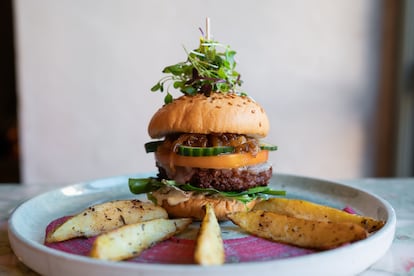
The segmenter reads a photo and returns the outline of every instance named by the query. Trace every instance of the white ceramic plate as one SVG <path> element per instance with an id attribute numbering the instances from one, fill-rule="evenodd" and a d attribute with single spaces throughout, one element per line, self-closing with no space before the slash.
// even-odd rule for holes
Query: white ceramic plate
<path id="1" fill-rule="evenodd" d="M 194 265 L 147 264 L 101 261 L 86 257 L 70 254 L 43 246 L 45 228 L 53 220 L 64 215 L 76 213 L 93 204 L 114 199 L 137 197 L 130 194 L 127 183 L 127 176 L 104 179 L 73 185 L 42 194 L 22 204 L 12 215 L 9 221 L 9 238 L 14 252 L 26 265 L 43 275 L 121 275 L 125 274 L 142 275 L 166 275 L 170 276 L 197 275 L 239 275 L 311 275 L 352 275 L 363 271 L 383 256 L 390 246 L 394 236 L 396 221 L 395 212 L 388 202 L 370 193 L 338 183 L 329 181 L 289 175 L 274 175 L 269 186 L 273 188 L 286 190 L 289 197 L 301 198 L 339 208 L 349 205 L 359 213 L 387 221 L 385 226 L 380 230 L 366 239 L 352 244 L 335 249 L 302 256 L 259 262 L 232 263 L 214 267 L 205 267 Z M 146 174 L 133 177 L 145 177 L 150 175 Z"/>

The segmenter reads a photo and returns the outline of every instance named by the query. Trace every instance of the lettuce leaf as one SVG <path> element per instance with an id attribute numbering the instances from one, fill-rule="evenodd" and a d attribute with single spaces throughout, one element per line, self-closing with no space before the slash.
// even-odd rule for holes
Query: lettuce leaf
<path id="1" fill-rule="evenodd" d="M 156 178 L 149 177 L 151 178 L 130 178 L 128 183 L 130 191 L 134 194 L 138 194 L 147 193 L 157 190 L 164 186 L 168 185 L 173 186 L 180 189 L 184 191 L 189 191 L 198 192 L 210 195 L 216 195 L 221 196 L 227 198 L 235 199 L 245 203 L 249 202 L 258 198 L 266 198 L 270 195 L 277 196 L 285 196 L 287 191 L 281 190 L 273 190 L 266 186 L 262 186 L 251 188 L 247 190 L 239 192 L 225 192 L 212 188 L 202 188 L 196 187 L 190 184 L 183 184 L 177 183 L 173 180 L 159 180 Z"/>

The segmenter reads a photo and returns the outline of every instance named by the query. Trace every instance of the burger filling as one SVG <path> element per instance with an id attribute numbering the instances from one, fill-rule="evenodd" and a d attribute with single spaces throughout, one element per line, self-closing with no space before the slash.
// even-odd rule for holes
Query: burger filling
<path id="1" fill-rule="evenodd" d="M 213 188 L 222 191 L 243 191 L 255 187 L 267 185 L 272 175 L 272 166 L 268 163 L 264 163 L 257 165 L 231 169 L 211 169 L 187 167 L 176 167 L 172 168 L 168 167 L 163 167 L 161 164 L 157 163 L 157 165 L 159 172 L 157 176 L 160 179 L 173 179 L 179 183 L 188 183 L 196 187 L 205 188 Z"/>
<path id="2" fill-rule="evenodd" d="M 255 187 L 267 185 L 272 175 L 272 167 L 268 162 L 234 168 L 203 168 L 188 166 L 177 166 L 172 162 L 168 163 L 157 160 L 156 165 L 159 171 L 158 176 L 159 179 L 172 179 L 180 183 L 188 183 L 196 187 L 203 188 L 213 188 L 222 191 L 243 191 Z M 243 153 L 252 155 L 254 158 L 260 152 L 260 146 L 258 140 L 252 137 L 238 134 L 225 133 L 223 134 L 177 134 L 167 136 L 163 143 L 158 147 L 157 151 L 158 155 L 173 153 L 177 153 L 180 146 L 199 147 L 208 147 L 229 146 L 233 148 L 232 154 L 239 154 Z"/>
<path id="3" fill-rule="evenodd" d="M 155 152 L 156 165 L 159 171 L 157 177 L 129 179 L 130 191 L 136 194 L 147 193 L 148 197 L 156 202 L 167 200 L 170 205 L 177 204 L 190 198 L 209 196 L 207 197 L 230 198 L 246 203 L 256 199 L 266 197 L 270 195 L 285 195 L 284 191 L 271 190 L 267 185 L 272 175 L 272 166 L 268 162 L 268 151 L 277 150 L 276 146 L 259 142 L 256 138 L 243 135 L 227 133 L 199 134 L 186 134 L 170 134 L 162 141 L 153 141 L 145 144 L 146 152 Z"/>
<path id="4" fill-rule="evenodd" d="M 234 148 L 234 153 L 239 153 L 248 152 L 254 155 L 260 150 L 259 144 L 257 139 L 245 135 L 228 133 L 216 134 L 195 134 L 189 133 L 187 134 L 178 134 L 170 135 L 166 137 L 162 147 L 174 152 L 177 152 L 180 145 L 186 146 L 197 147 L 209 147 L 226 146 L 230 146 Z"/>

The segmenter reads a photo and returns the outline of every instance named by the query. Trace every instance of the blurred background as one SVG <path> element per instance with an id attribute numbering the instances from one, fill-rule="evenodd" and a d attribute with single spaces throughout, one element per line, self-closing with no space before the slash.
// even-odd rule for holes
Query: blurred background
<path id="1" fill-rule="evenodd" d="M 150 88 L 163 76 L 161 72 L 165 66 L 186 60 L 184 48 L 196 48 L 207 16 L 211 18 L 211 31 L 213 38 L 237 50 L 238 71 L 242 74 L 244 90 L 264 107 L 270 119 L 271 131 L 265 141 L 278 145 L 279 151 L 270 154 L 275 173 L 288 173 L 322 178 L 341 179 L 368 177 L 414 176 L 414 20 L 413 1 L 371 0 L 258 1 L 218 0 L 135 1 L 93 0 L 74 1 L 68 0 L 3 0 L 0 5 L 0 182 L 49 183 L 63 184 L 117 175 L 154 171 L 153 155 L 145 153 L 143 145 L 148 142 L 147 125 L 152 115 L 163 103 L 164 94 L 150 92 Z"/>

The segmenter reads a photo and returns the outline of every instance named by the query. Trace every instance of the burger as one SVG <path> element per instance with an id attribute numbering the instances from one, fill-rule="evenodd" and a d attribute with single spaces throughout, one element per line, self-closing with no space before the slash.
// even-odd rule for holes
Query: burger
<path id="1" fill-rule="evenodd" d="M 257 201 L 269 195 L 282 195 L 284 191 L 274 191 L 267 186 L 272 175 L 272 166 L 268 161 L 269 152 L 278 149 L 273 145 L 265 143 L 259 140 L 267 136 L 269 129 L 269 120 L 263 108 L 245 93 L 236 92 L 235 87 L 241 85 L 240 75 L 235 71 L 234 52 L 227 47 L 225 53 L 219 53 L 215 50 L 218 43 L 201 39 L 199 48 L 189 53 L 187 61 L 167 67 L 162 72 L 170 74 L 175 88 L 179 88 L 184 95 L 173 99 L 169 91 L 164 100 L 165 104 L 154 114 L 148 125 L 148 133 L 150 137 L 157 140 L 146 143 L 145 148 L 148 153 L 153 151 L 158 172 L 156 177 L 129 180 L 130 190 L 134 193 L 147 193 L 149 199 L 166 209 L 170 217 L 187 217 L 199 220 L 203 218 L 205 212 L 203 206 L 209 203 L 213 206 L 216 216 L 220 220 L 225 220 L 228 213 L 251 209 Z M 152 90 L 163 92 L 166 78 L 155 85 Z"/>

